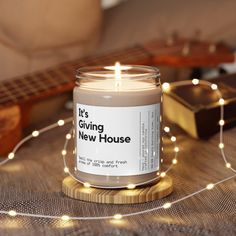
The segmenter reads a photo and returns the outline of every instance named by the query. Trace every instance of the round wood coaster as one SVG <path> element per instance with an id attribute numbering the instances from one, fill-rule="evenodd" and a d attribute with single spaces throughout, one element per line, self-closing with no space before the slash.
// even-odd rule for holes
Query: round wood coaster
<path id="1" fill-rule="evenodd" d="M 173 186 L 172 179 L 168 176 L 161 178 L 159 182 L 153 185 L 137 188 L 131 190 L 127 189 L 99 189 L 91 187 L 87 188 L 69 176 L 64 179 L 62 185 L 62 190 L 64 194 L 72 198 L 80 200 L 99 203 L 120 204 L 127 204 L 142 203 L 151 201 L 163 198 L 170 194 L 173 190 Z"/>

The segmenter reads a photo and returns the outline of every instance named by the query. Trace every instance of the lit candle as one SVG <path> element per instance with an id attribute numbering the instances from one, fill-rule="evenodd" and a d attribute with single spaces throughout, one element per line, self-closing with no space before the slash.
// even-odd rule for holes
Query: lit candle
<path id="1" fill-rule="evenodd" d="M 159 78 L 159 71 L 153 67 L 139 66 L 123 66 L 116 62 L 115 66 L 99 67 L 89 67 L 79 69 L 77 75 L 77 85 L 74 89 L 74 104 L 76 159 L 76 175 L 79 180 L 100 187 L 110 187 L 131 186 L 148 181 L 156 177 L 156 173 L 160 168 L 160 160 L 161 140 L 160 136 L 161 104 L 162 93 Z"/>

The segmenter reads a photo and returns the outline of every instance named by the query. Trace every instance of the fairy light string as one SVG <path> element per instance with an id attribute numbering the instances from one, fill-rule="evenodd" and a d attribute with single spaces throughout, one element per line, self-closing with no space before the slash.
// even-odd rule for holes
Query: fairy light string
<path id="1" fill-rule="evenodd" d="M 40 218 L 44 218 L 61 220 L 65 221 L 72 220 L 101 220 L 110 219 L 119 220 L 124 217 L 128 217 L 142 214 L 147 213 L 161 209 L 168 209 L 174 205 L 189 198 L 193 197 L 205 191 L 210 191 L 218 185 L 235 178 L 236 176 L 236 171 L 228 160 L 224 151 L 225 147 L 223 140 L 223 127 L 225 123 L 224 118 L 224 106 L 225 102 L 220 91 L 219 90 L 217 85 L 203 80 L 194 79 L 191 81 L 180 81 L 171 83 L 171 85 L 168 83 L 163 83 L 162 88 L 165 93 L 169 92 L 172 86 L 192 85 L 196 86 L 200 84 L 205 85 L 217 93 L 219 99 L 218 102 L 220 106 L 220 118 L 219 122 L 220 130 L 220 135 L 218 147 L 220 150 L 221 155 L 225 164 L 225 167 L 232 171 L 234 174 L 217 182 L 213 183 L 209 183 L 203 188 L 171 202 L 167 202 L 160 206 L 151 208 L 144 210 L 125 214 L 121 214 L 117 213 L 113 215 L 103 216 L 72 216 L 64 215 L 60 216 L 54 215 L 34 214 L 21 212 L 18 212 L 12 209 L 8 211 L 4 210 L 0 210 L 0 214 L 4 214 L 12 217 L 19 216 Z M 15 154 L 22 145 L 31 139 L 36 138 L 42 134 L 48 131 L 72 122 L 74 118 L 70 117 L 63 120 L 59 120 L 55 123 L 38 130 L 33 131 L 32 133 L 21 140 L 8 155 L 8 157 L 0 162 L 0 166 L 6 163 L 15 158 Z M 177 158 L 178 154 L 180 150 L 177 144 L 177 138 L 170 132 L 170 128 L 166 125 L 164 128 L 165 133 L 168 135 L 174 146 L 173 150 L 174 152 L 174 156 L 171 163 L 167 169 L 161 173 L 157 172 L 157 177 L 149 181 L 144 182 L 137 184 L 130 184 L 126 186 L 120 186 L 125 187 L 131 191 L 138 185 L 142 185 L 155 180 L 159 178 L 164 178 L 168 172 L 172 169 L 172 167 L 178 163 Z M 69 133 L 66 134 L 63 148 L 61 154 L 63 158 L 64 170 L 65 173 L 70 175 L 74 180 L 78 181 L 75 176 L 71 173 L 66 161 L 68 142 L 72 139 L 73 129 L 71 129 Z M 96 187 L 87 182 L 83 183 L 85 188 Z"/>
<path id="2" fill-rule="evenodd" d="M 179 147 L 177 145 L 176 138 L 176 136 L 174 141 L 172 141 L 174 144 L 174 149 L 173 147 L 174 153 L 174 158 L 172 159 L 172 163 L 166 170 L 161 172 L 162 173 L 157 172 L 157 176 L 156 177 L 144 182 L 142 182 L 135 184 L 129 183 L 131 184 L 125 185 L 121 185 L 117 187 L 105 187 L 97 185 L 93 185 L 87 182 L 83 182 L 79 180 L 75 177 L 73 173 L 71 173 L 67 165 L 66 158 L 68 151 L 67 153 L 67 148 L 70 138 L 71 140 L 73 130 L 72 128 L 68 134 L 66 134 L 66 138 L 63 149 L 61 152 L 63 160 L 64 166 L 64 172 L 69 174 L 72 178 L 78 182 L 79 182 L 85 186 L 83 187 L 89 188 L 87 187 L 104 188 L 102 189 L 106 188 L 110 189 L 115 188 L 113 189 L 122 188 L 133 189 L 137 187 L 137 186 L 141 186 L 146 184 L 151 183 L 155 181 L 160 178 L 164 178 L 166 175 L 171 169 L 173 165 L 177 164 L 177 156 L 179 151 Z M 169 127 L 165 127 L 164 129 L 168 136 L 173 137 L 170 131 L 170 129 Z"/>

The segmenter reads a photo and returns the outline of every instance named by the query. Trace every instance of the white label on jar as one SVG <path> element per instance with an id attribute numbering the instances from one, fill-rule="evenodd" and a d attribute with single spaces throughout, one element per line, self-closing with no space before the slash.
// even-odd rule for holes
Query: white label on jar
<path id="1" fill-rule="evenodd" d="M 76 103 L 76 143 L 77 169 L 80 171 L 97 175 L 121 176 L 138 175 L 153 172 L 159 170 L 160 146 L 160 104 L 155 104 L 142 106 L 122 107 L 109 107 L 85 105 Z"/>

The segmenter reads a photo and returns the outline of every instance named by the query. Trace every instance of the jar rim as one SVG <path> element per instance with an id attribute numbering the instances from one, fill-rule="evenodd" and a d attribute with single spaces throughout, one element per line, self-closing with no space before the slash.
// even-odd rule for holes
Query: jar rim
<path id="1" fill-rule="evenodd" d="M 121 72 L 121 78 L 124 79 L 133 79 L 137 80 L 141 79 L 156 78 L 160 76 L 160 74 L 159 69 L 153 66 L 135 65 L 120 65 Z M 79 79 L 114 79 L 115 73 L 115 67 L 116 66 L 113 65 L 109 66 L 88 66 L 82 67 L 76 70 L 76 78 Z"/>

